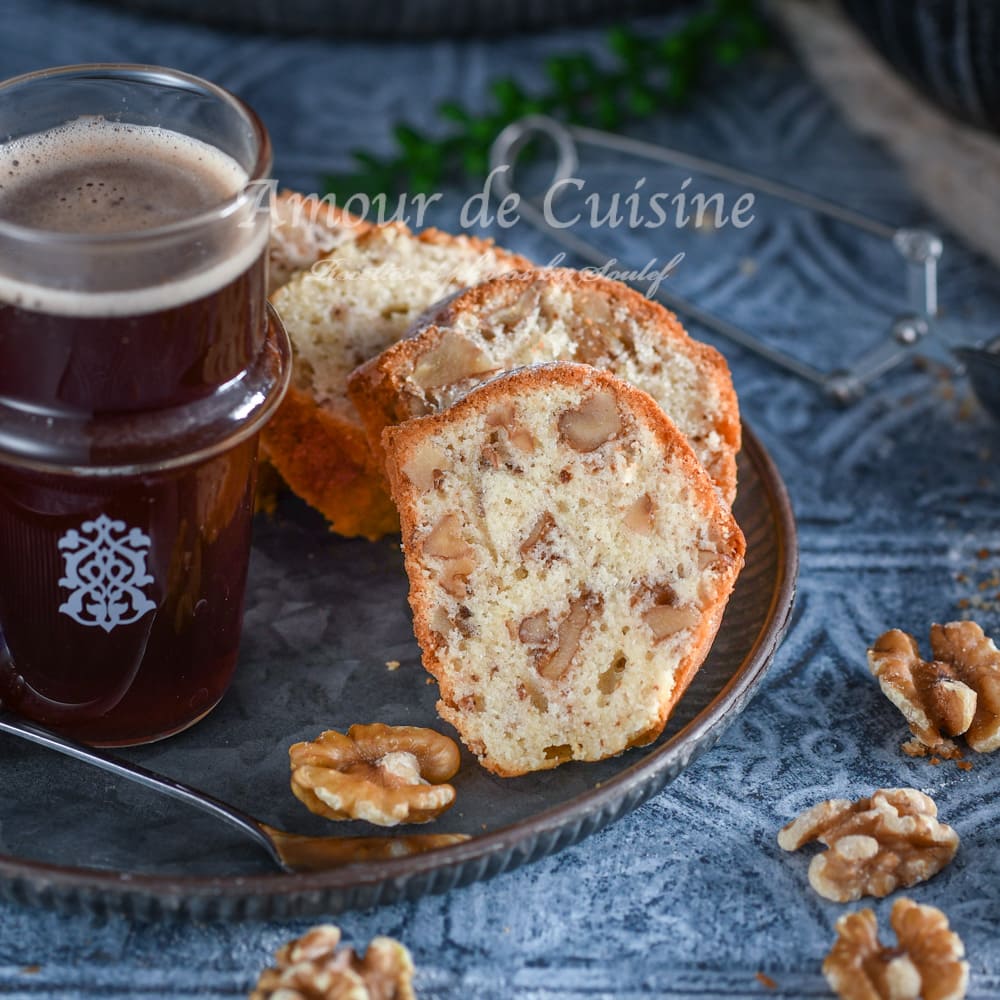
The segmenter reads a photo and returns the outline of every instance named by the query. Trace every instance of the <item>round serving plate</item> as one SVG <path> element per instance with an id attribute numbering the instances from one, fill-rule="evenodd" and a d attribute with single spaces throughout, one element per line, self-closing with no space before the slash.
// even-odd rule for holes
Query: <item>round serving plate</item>
<path id="1" fill-rule="evenodd" d="M 0 737 L 0 893 L 10 899 L 75 911 L 122 912 L 139 918 L 270 919 L 374 906 L 469 884 L 563 849 L 614 821 L 659 791 L 719 739 L 757 689 L 789 621 L 797 567 L 795 525 L 787 495 L 776 469 L 755 436 L 745 428 L 735 512 L 748 541 L 747 560 L 712 650 L 658 741 L 605 762 L 571 765 L 515 779 L 497 779 L 464 753 L 454 808 L 430 826 L 399 830 L 470 833 L 470 841 L 420 855 L 352 865 L 321 874 L 274 874 L 264 854 L 226 827 L 180 804 L 9 737 Z M 240 671 L 236 684 L 215 712 L 192 730 L 159 744 L 120 752 L 133 761 L 205 790 L 280 828 L 306 834 L 370 835 L 362 824 L 331 824 L 306 812 L 289 791 L 287 749 L 291 743 L 358 722 L 429 725 L 449 731 L 435 716 L 436 689 L 422 670 L 412 631 L 398 538 L 375 543 L 335 538 L 312 512 L 290 500 L 256 526 Z"/>

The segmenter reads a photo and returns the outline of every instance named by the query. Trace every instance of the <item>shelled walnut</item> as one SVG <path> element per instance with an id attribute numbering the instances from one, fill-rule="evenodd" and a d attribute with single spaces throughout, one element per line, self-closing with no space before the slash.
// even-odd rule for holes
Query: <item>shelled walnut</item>
<path id="1" fill-rule="evenodd" d="M 476 377 L 482 377 L 496 370 L 497 366 L 487 355 L 483 349 L 464 336 L 456 332 L 447 332 L 436 347 L 426 353 L 413 369 L 412 381 L 423 390 L 433 390 Z"/>
<path id="2" fill-rule="evenodd" d="M 289 752 L 292 771 L 291 783 L 294 794 L 313 812 L 331 819 L 359 819 L 381 826 L 394 826 L 403 823 L 422 823 L 433 819 L 453 804 L 456 790 L 446 782 L 459 770 L 460 754 L 454 741 L 430 729 L 373 724 L 351 726 L 346 735 L 335 731 L 324 732 L 317 740 L 293 745 Z"/>
<path id="3" fill-rule="evenodd" d="M 921 746 L 942 757 L 960 756 L 960 751 L 950 737 L 964 735 L 969 747 L 980 752 L 992 752 L 1000 747 L 1000 651 L 976 623 L 968 620 L 932 626 L 930 635 L 933 659 L 927 662 L 921 658 L 918 644 L 912 636 L 899 630 L 892 630 L 879 637 L 868 652 L 869 669 L 878 680 L 883 692 L 904 715 L 917 742 L 917 747 L 903 746 L 911 754 Z"/>
<path id="4" fill-rule="evenodd" d="M 302 937 L 287 944 L 276 953 L 276 966 L 263 971 L 249 1000 L 379 1000 L 417 1000 L 412 987 L 413 965 L 409 951 L 399 942 L 387 937 L 378 937 L 372 940 L 363 958 L 359 958 L 351 948 L 340 948 L 341 933 L 335 925 L 320 925 L 312 929 Z"/>
<path id="5" fill-rule="evenodd" d="M 683 630 L 692 628 L 698 624 L 701 619 L 701 609 L 694 605 L 678 605 L 676 593 L 670 583 L 662 581 L 653 584 L 643 580 L 634 590 L 631 603 L 635 607 L 643 607 L 642 618 L 651 631 L 654 642 L 658 643 Z"/>
<path id="6" fill-rule="evenodd" d="M 442 561 L 441 584 L 448 593 L 459 599 L 467 597 L 467 580 L 475 568 L 475 549 L 462 537 L 462 521 L 457 513 L 449 513 L 442 516 L 423 540 L 422 551 L 424 555 Z"/>
<path id="7" fill-rule="evenodd" d="M 785 851 L 795 851 L 815 839 L 830 849 L 812 858 L 808 873 L 810 884 L 824 898 L 839 902 L 850 902 L 866 894 L 880 898 L 899 888 L 908 887 L 931 878 L 951 861 L 959 846 L 958 834 L 950 827 L 937 821 L 937 807 L 930 797 L 914 789 L 880 789 L 869 798 L 863 798 L 854 803 L 844 800 L 828 800 L 812 807 L 779 831 L 778 844 Z"/>
<path id="8" fill-rule="evenodd" d="M 615 397 L 608 392 L 598 392 L 583 401 L 577 408 L 564 411 L 557 420 L 560 435 L 569 447 L 581 453 L 588 453 L 594 451 L 604 443 L 618 436 L 623 428 Z"/>
<path id="9" fill-rule="evenodd" d="M 836 925 L 838 936 L 822 967 L 825 978 L 841 1000 L 962 1000 L 966 994 L 969 970 L 962 941 L 949 927 L 946 916 L 938 909 L 901 898 L 894 903 L 890 919 L 898 944 L 895 948 L 884 947 L 878 939 L 876 916 L 870 908 L 841 916 Z"/>
<path id="10" fill-rule="evenodd" d="M 601 614 L 604 599 L 601 595 L 586 591 L 569 601 L 569 611 L 557 621 L 553 621 L 549 612 L 544 610 L 524 618 L 517 629 L 517 638 L 531 648 L 536 668 L 540 676 L 547 680 L 559 680 L 568 672 L 578 652 L 583 634 L 594 618 Z"/>

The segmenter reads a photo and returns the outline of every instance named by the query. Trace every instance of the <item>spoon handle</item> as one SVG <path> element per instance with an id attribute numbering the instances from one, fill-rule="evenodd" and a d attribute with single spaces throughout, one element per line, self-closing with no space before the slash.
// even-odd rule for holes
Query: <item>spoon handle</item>
<path id="1" fill-rule="evenodd" d="M 242 811 L 206 793 L 97 749 L 82 745 L 34 723 L 20 718 L 0 708 L 0 731 L 16 736 L 86 763 L 195 807 L 231 825 L 250 837 L 268 852 L 274 861 L 284 870 L 284 865 L 268 835 L 262 830 L 255 819 Z"/>

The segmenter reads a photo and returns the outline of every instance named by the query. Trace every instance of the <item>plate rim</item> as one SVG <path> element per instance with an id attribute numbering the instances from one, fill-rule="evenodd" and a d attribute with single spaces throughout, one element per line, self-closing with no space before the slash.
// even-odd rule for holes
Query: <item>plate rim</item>
<path id="1" fill-rule="evenodd" d="M 121 912 L 150 919 L 179 916 L 213 919 L 275 919 L 385 904 L 485 879 L 560 850 L 606 827 L 657 793 L 697 757 L 711 749 L 756 692 L 789 625 L 793 608 L 799 565 L 796 523 L 787 490 L 775 463 L 759 439 L 743 421 L 742 452 L 758 473 L 777 536 L 776 577 L 765 623 L 742 662 L 715 697 L 684 726 L 648 755 L 580 795 L 501 829 L 478 835 L 466 842 L 415 855 L 348 865 L 326 872 L 237 876 L 160 875 L 75 867 L 0 855 L 0 895 L 15 901 L 78 911 Z M 336 893 L 348 895 L 335 903 Z"/>

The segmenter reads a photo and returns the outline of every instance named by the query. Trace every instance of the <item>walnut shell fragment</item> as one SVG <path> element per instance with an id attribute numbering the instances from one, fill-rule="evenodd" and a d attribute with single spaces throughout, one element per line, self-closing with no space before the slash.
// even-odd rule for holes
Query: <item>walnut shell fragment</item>
<path id="1" fill-rule="evenodd" d="M 447 781 L 457 773 L 460 765 L 460 753 L 455 742 L 433 730 L 417 727 L 372 724 L 351 726 L 346 735 L 332 730 L 324 732 L 317 740 L 295 744 L 289 750 L 292 773 L 292 791 L 312 812 L 335 820 L 358 819 L 380 826 L 393 826 L 403 823 L 422 823 L 434 819 L 455 802 L 455 790 Z"/>
<path id="2" fill-rule="evenodd" d="M 836 925 L 838 936 L 822 967 L 825 978 L 841 1000 L 960 1000 L 966 996 L 969 970 L 962 941 L 950 928 L 946 916 L 938 909 L 901 897 L 893 906 L 890 921 L 899 943 L 896 948 L 884 947 L 878 939 L 876 916 L 870 908 L 841 916 Z"/>
<path id="3" fill-rule="evenodd" d="M 952 860 L 959 846 L 959 837 L 952 828 L 937 821 L 937 807 L 930 797 L 914 789 L 880 789 L 869 798 L 863 798 L 854 803 L 844 800 L 832 800 L 819 803 L 782 828 L 778 836 L 779 847 L 792 852 L 816 839 L 830 849 L 812 858 L 808 873 L 810 884 L 822 897 L 838 902 L 851 902 L 866 894 L 881 898 L 898 888 L 905 888 L 927 880 L 940 871 Z"/>
<path id="4" fill-rule="evenodd" d="M 960 750 L 950 737 L 964 735 L 969 746 L 979 752 L 991 752 L 1000 747 L 1000 651 L 975 622 L 959 621 L 931 627 L 932 661 L 922 660 L 916 639 L 903 631 L 892 630 L 882 635 L 868 651 L 869 668 L 878 681 L 883 692 L 903 714 L 919 744 L 941 757 L 960 757 Z"/>
<path id="5" fill-rule="evenodd" d="M 249 1000 L 379 1000 L 416 1000 L 412 985 L 414 966 L 409 952 L 399 941 L 386 937 L 377 937 L 372 940 L 363 958 L 359 958 L 351 948 L 339 948 L 341 933 L 335 925 L 321 925 L 311 929 L 302 937 L 287 944 L 276 953 L 276 966 L 264 970 Z"/>

